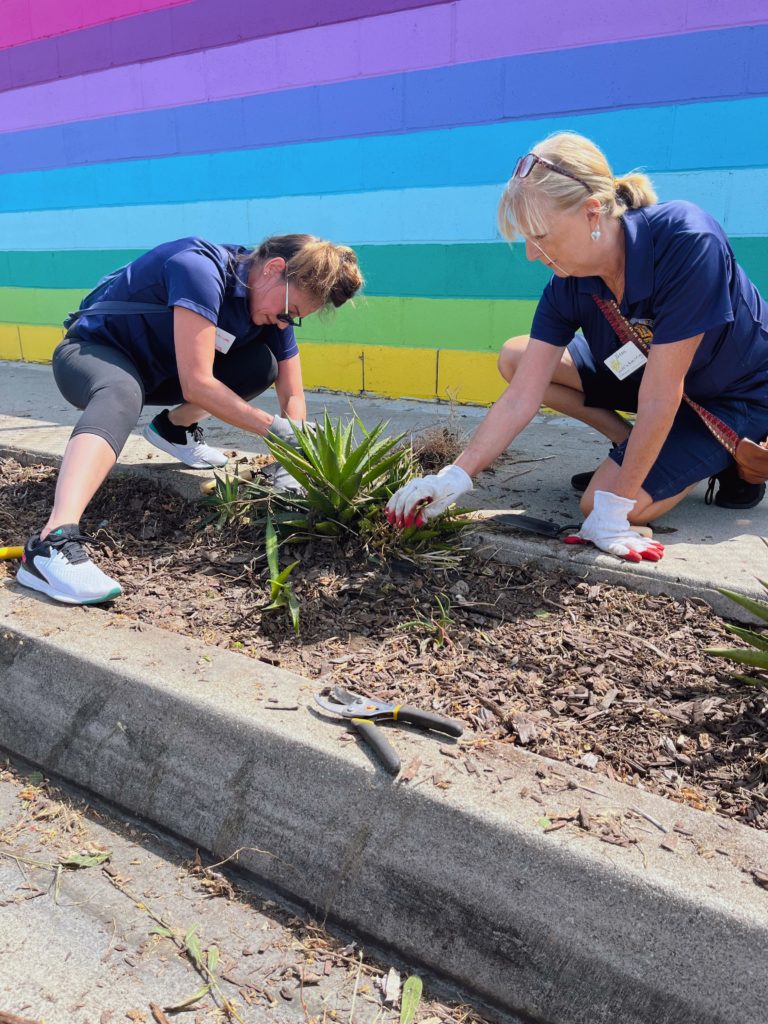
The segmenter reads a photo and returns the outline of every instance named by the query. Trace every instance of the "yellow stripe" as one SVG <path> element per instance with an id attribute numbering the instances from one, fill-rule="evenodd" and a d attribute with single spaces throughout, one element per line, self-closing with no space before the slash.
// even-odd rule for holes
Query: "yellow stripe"
<path id="1" fill-rule="evenodd" d="M 302 366 L 305 386 L 309 389 L 323 389 L 396 398 L 438 399 L 459 404 L 491 405 L 501 394 L 505 385 L 496 369 L 496 353 L 331 343 L 308 342 L 301 344 Z M 54 349 L 63 336 L 63 328 L 24 324 L 0 324 L 0 359 L 49 362 Z"/>
<path id="2" fill-rule="evenodd" d="M 393 720 L 397 721 L 398 714 L 402 705 L 398 705 L 394 708 L 393 713 Z"/>

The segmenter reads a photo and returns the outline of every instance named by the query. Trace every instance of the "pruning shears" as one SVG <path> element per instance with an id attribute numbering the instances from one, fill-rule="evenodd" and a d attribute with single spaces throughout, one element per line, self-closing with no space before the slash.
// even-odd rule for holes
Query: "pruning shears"
<path id="1" fill-rule="evenodd" d="M 328 696 L 315 695 L 315 701 L 323 710 L 346 719 L 364 741 L 376 752 L 388 772 L 395 776 L 399 771 L 401 764 L 398 755 L 381 730 L 376 728 L 376 721 L 393 721 L 417 726 L 456 737 L 462 736 L 464 727 L 463 723 L 406 705 L 389 703 L 355 694 L 337 685 Z"/>

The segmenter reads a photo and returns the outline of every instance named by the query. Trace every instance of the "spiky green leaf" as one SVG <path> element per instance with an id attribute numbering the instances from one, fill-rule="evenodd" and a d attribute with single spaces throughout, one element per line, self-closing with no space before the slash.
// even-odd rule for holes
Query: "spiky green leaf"
<path id="1" fill-rule="evenodd" d="M 746 642 L 760 650 L 768 651 L 768 636 L 757 632 L 730 624 L 725 624 L 726 631 L 738 636 Z"/>
<path id="2" fill-rule="evenodd" d="M 768 622 L 768 602 L 762 602 L 724 588 L 718 588 L 718 592 L 722 594 L 735 602 L 755 616 L 763 621 Z M 763 586 L 767 586 L 764 582 L 760 581 Z"/>
<path id="3" fill-rule="evenodd" d="M 751 666 L 760 669 L 768 671 L 768 651 L 762 650 L 734 649 L 705 648 L 704 653 L 714 656 L 722 657 L 734 662 Z"/>

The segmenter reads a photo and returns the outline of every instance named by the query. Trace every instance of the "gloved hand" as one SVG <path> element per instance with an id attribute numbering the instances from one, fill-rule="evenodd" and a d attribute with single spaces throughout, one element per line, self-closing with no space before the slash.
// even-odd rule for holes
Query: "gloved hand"
<path id="1" fill-rule="evenodd" d="M 306 430 L 312 433 L 316 429 L 314 425 L 306 421 L 300 421 L 276 415 L 273 420 L 268 432 L 268 436 L 272 435 L 281 441 L 293 447 L 297 447 L 297 441 L 293 427 Z"/>
<path id="2" fill-rule="evenodd" d="M 445 511 L 462 494 L 473 489 L 472 480 L 466 472 L 454 463 L 443 468 L 436 474 L 414 479 L 399 489 L 388 502 L 385 513 L 389 522 L 399 527 L 416 525 L 421 527 L 426 520 L 434 517 Z"/>
<path id="3" fill-rule="evenodd" d="M 294 492 L 302 495 L 306 494 L 304 487 L 290 474 L 288 470 L 279 463 L 276 462 L 264 468 L 262 472 L 274 489 L 277 490 Z"/>
<path id="4" fill-rule="evenodd" d="M 599 548 L 617 557 L 633 562 L 660 560 L 664 553 L 663 545 L 634 531 L 628 521 L 628 516 L 636 503 L 635 500 L 622 497 L 606 491 L 595 491 L 593 509 L 587 517 L 578 533 L 564 538 L 566 544 L 582 544 L 590 542 Z"/>

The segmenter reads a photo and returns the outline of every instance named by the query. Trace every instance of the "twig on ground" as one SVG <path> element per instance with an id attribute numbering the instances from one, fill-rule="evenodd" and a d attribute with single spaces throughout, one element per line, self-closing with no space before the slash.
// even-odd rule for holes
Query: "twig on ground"
<path id="1" fill-rule="evenodd" d="M 355 1024 L 354 1012 L 360 978 L 363 962 L 363 954 L 360 950 L 359 960 L 350 1010 L 350 1024 Z"/>
<path id="2" fill-rule="evenodd" d="M 669 829 L 656 819 L 637 808 L 633 806 L 629 808 L 635 813 L 646 820 L 664 833 L 668 833 Z"/>

